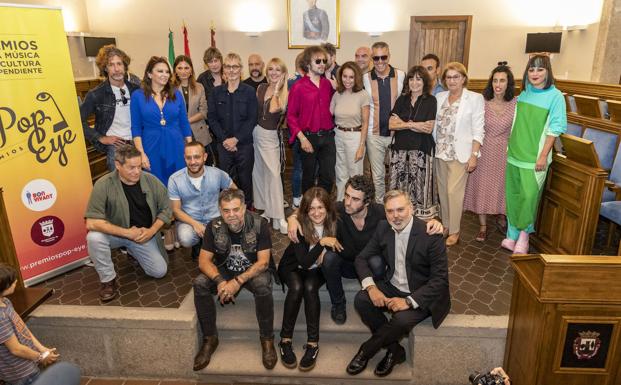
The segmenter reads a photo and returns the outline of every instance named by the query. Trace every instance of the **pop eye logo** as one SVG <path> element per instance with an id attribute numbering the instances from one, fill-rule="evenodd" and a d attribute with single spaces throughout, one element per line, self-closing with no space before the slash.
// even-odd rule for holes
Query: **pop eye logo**
<path id="1" fill-rule="evenodd" d="M 23 204 L 32 211 L 43 211 L 51 207 L 55 203 L 57 196 L 57 191 L 54 185 L 50 181 L 43 179 L 36 179 L 29 182 L 22 190 L 21 197 Z"/>

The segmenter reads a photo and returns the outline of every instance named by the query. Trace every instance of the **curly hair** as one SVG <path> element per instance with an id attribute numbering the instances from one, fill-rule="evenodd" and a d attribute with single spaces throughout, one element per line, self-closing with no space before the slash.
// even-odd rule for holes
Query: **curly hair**
<path id="1" fill-rule="evenodd" d="M 514 76 L 509 66 L 507 66 L 505 61 L 505 64 L 501 64 L 493 69 L 490 75 L 486 86 L 482 93 L 485 100 L 491 100 L 494 98 L 493 83 L 493 78 L 496 73 L 505 73 L 507 77 L 507 87 L 504 94 L 503 99 L 506 101 L 510 101 L 513 99 L 515 91 L 515 83 Z"/>
<path id="2" fill-rule="evenodd" d="M 348 179 L 345 185 L 345 191 L 349 186 L 355 190 L 360 191 L 364 193 L 364 203 L 368 204 L 375 201 L 375 189 L 374 184 L 371 178 L 367 176 L 363 175 L 354 175 Z"/>
<path id="3" fill-rule="evenodd" d="M 316 199 L 323 205 L 326 210 L 326 217 L 323 224 L 324 228 L 323 232 L 323 236 L 336 236 L 336 228 L 337 214 L 334 202 L 330 197 L 326 190 L 320 187 L 312 187 L 306 191 L 303 195 L 298 212 L 298 219 L 301 225 L 303 235 L 306 241 L 310 244 L 314 244 L 318 242 L 319 238 L 316 233 L 314 226 L 309 216 L 312 202 Z"/>
<path id="4" fill-rule="evenodd" d="M 318 46 L 309 46 L 304 49 L 302 58 L 301 65 L 304 70 L 308 72 L 310 69 L 311 61 L 314 56 L 319 54 L 323 55 L 326 60 L 328 57 L 328 54 L 322 47 Z"/>
<path id="5" fill-rule="evenodd" d="M 350 69 L 354 74 L 354 84 L 352 90 L 353 93 L 356 93 L 364 89 L 361 71 L 357 64 L 352 61 L 349 61 L 342 64 L 337 71 L 337 87 L 336 91 L 341 94 L 345 91 L 345 87 L 342 80 L 342 74 L 345 69 Z"/>
<path id="6" fill-rule="evenodd" d="M 112 57 L 116 56 L 120 57 L 123 63 L 125 68 L 125 72 L 127 72 L 131 61 L 130 57 L 123 51 L 115 46 L 114 44 L 110 44 L 104 46 L 100 48 L 96 57 L 95 62 L 100 72 L 100 76 L 107 77 L 108 75 L 107 70 L 107 66 L 109 61 Z"/>

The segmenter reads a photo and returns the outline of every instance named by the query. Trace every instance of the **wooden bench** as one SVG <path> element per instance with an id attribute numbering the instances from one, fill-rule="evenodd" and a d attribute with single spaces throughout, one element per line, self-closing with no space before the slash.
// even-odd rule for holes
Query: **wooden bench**
<path id="1" fill-rule="evenodd" d="M 602 118 L 603 116 L 600 106 L 599 102 L 599 98 L 592 96 L 574 94 L 573 97 L 574 98 L 578 114 L 583 116 L 587 116 L 595 118 Z"/>
<path id="2" fill-rule="evenodd" d="M 606 101 L 608 105 L 608 111 L 610 119 L 612 122 L 621 123 L 621 101 L 615 100 L 606 100 Z"/>

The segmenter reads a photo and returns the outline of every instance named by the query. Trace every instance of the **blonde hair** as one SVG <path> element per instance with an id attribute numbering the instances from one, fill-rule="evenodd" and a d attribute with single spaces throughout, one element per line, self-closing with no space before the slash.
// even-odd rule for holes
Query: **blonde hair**
<path id="1" fill-rule="evenodd" d="M 443 71 L 441 76 L 441 80 L 442 86 L 446 89 L 447 89 L 446 80 L 447 73 L 450 69 L 451 70 L 455 71 L 461 74 L 465 79 L 463 85 L 464 88 L 467 87 L 468 81 L 468 76 L 467 71 L 465 67 L 462 63 L 458 62 L 449 62 L 445 67 Z"/>
<path id="2" fill-rule="evenodd" d="M 288 86 L 287 82 L 288 76 L 288 70 L 283 60 L 277 57 L 274 57 L 267 62 L 266 69 L 266 75 L 267 73 L 267 68 L 272 64 L 274 64 L 280 68 L 283 74 L 283 81 L 281 85 L 279 90 L 274 90 L 279 93 L 279 98 L 278 96 L 280 106 L 282 106 L 283 111 L 286 109 L 288 97 Z"/>

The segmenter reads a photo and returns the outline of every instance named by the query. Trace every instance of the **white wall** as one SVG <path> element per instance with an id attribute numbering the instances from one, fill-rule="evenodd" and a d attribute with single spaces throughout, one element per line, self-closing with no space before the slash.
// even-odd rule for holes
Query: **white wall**
<path id="1" fill-rule="evenodd" d="M 527 57 L 524 53 L 527 32 L 550 32 L 556 24 L 589 24 L 586 30 L 564 32 L 561 53 L 553 56 L 554 71 L 558 77 L 576 80 L 590 80 L 602 0 L 440 0 L 426 1 L 404 0 L 341 0 L 341 46 L 337 55 L 339 63 L 353 58 L 353 52 L 359 45 L 369 45 L 380 39 L 390 44 L 393 64 L 403 69 L 407 66 L 410 16 L 474 15 L 470 49 L 469 70 L 471 77 L 484 78 L 499 60 L 507 60 L 517 73 L 521 73 Z M 209 45 L 209 29 L 211 21 L 215 22 L 217 46 L 224 52 L 235 51 L 244 57 L 253 52 L 258 52 L 266 59 L 273 56 L 280 56 L 291 66 L 299 50 L 287 49 L 286 0 L 33 0 L 17 1 L 22 3 L 55 4 L 66 6 L 69 10 L 67 25 L 75 25 L 77 30 L 95 36 L 115 36 L 118 45 L 132 57 L 132 71 L 142 76 L 147 59 L 153 55 L 166 56 L 168 51 L 168 27 L 174 31 L 176 54 L 181 53 L 183 48 L 181 25 L 184 20 L 189 31 L 191 53 L 195 66 L 201 69 L 202 54 Z M 72 61 L 80 70 L 75 77 L 83 77 L 88 64 L 77 49 L 72 49 Z M 244 29 L 265 31 L 258 37 L 245 36 Z M 386 30 L 379 38 L 371 38 L 366 31 Z"/>

